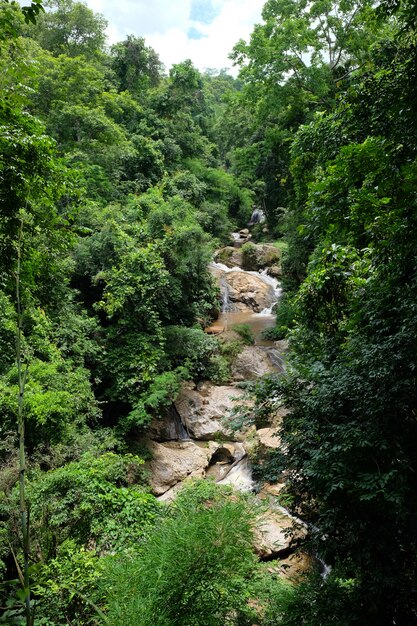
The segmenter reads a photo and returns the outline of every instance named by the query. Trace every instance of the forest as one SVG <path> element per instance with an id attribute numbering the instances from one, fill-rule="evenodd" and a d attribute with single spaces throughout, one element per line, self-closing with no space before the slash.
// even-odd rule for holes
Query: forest
<path id="1" fill-rule="evenodd" d="M 417 6 L 413 0 L 267 0 L 248 41 L 238 41 L 229 56 L 238 71 L 236 78 L 225 70 L 198 71 L 189 59 L 165 69 L 156 51 L 139 35 L 109 46 L 104 17 L 77 0 L 0 1 L 0 581 L 0 624 L 41 626 L 412 626 L 417 620 Z M 150 486 L 148 436 L 157 421 L 171 416 L 185 385 L 231 385 L 235 356 L 253 341 L 248 327 L 237 328 L 233 341 L 204 332 L 219 316 L 222 295 L 209 267 L 217 250 L 230 245 L 230 233 L 247 228 L 254 208 L 263 212 L 266 222 L 251 227 L 251 240 L 241 250 L 249 271 L 257 245 L 273 242 L 279 252 L 281 293 L 267 338 L 288 345 L 285 370 L 241 385 L 244 401 L 235 420 L 250 433 L 273 422 L 280 410 L 279 445 L 248 451 L 257 483 L 283 486 L 275 500 L 308 528 L 296 549 L 309 557 L 305 571 L 292 579 L 276 575 L 273 561 L 259 559 L 253 545 L 259 500 L 210 480 L 188 480 L 169 505 Z"/>

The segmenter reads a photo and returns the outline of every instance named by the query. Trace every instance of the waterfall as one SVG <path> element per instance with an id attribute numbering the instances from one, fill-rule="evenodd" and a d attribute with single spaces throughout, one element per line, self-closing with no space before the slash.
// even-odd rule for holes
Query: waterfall
<path id="1" fill-rule="evenodd" d="M 232 305 L 230 300 L 229 291 L 229 286 L 225 275 L 223 275 L 220 280 L 221 303 L 221 312 L 224 313 L 230 312 L 232 309 Z"/>
<path id="2" fill-rule="evenodd" d="M 248 225 L 252 225 L 265 222 L 266 217 L 265 216 L 265 212 L 258 208 L 255 208 L 252 214 Z"/>
<path id="3" fill-rule="evenodd" d="M 189 440 L 190 438 L 188 431 L 186 427 L 182 421 L 181 417 L 174 403 L 172 403 L 168 410 L 169 419 L 169 440 L 178 440 L 180 441 Z"/>

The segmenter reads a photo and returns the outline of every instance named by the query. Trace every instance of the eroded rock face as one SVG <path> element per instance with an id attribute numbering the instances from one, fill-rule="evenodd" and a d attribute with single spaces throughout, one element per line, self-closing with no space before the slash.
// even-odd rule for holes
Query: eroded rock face
<path id="1" fill-rule="evenodd" d="M 233 303 L 235 310 L 240 311 L 250 310 L 256 313 L 260 312 L 267 308 L 271 307 L 275 301 L 274 291 L 271 285 L 267 284 L 260 276 L 237 271 L 232 271 L 227 273 L 227 282 L 229 290 L 228 294 L 231 303 Z"/>
<path id="2" fill-rule="evenodd" d="M 172 501 L 185 481 L 192 478 L 200 478 L 208 476 L 217 481 L 226 476 L 240 461 L 246 457 L 246 450 L 242 443 L 236 442 L 228 442 L 220 443 L 212 441 L 206 442 L 183 441 L 159 443 L 151 440 L 148 445 L 152 458 L 148 465 L 151 476 L 150 482 L 152 493 L 164 501 Z"/>
<path id="3" fill-rule="evenodd" d="M 232 367 L 232 376 L 235 381 L 253 380 L 265 375 L 270 374 L 276 371 L 276 369 L 272 363 L 266 351 L 257 346 L 245 346 L 242 351 L 238 354 Z"/>
<path id="4" fill-rule="evenodd" d="M 216 386 L 206 383 L 197 389 L 191 383 L 187 383 L 182 386 L 181 391 L 175 403 L 177 409 L 188 432 L 193 439 L 207 441 L 214 438 L 225 439 L 230 438 L 230 432 L 222 421 L 238 403 L 242 401 L 243 391 L 231 386 Z"/>

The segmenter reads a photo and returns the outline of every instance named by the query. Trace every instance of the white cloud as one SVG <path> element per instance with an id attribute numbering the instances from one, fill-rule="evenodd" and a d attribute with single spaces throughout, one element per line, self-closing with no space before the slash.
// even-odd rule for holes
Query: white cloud
<path id="1" fill-rule="evenodd" d="M 219 14 L 209 26 L 196 22 L 190 23 L 206 36 L 200 39 L 188 39 L 186 28 L 172 28 L 165 33 L 159 33 L 151 35 L 146 38 L 149 44 L 156 50 L 167 67 L 174 63 L 190 58 L 199 69 L 210 67 L 220 69 L 224 67 L 232 68 L 232 63 L 228 58 L 229 53 L 240 38 L 248 39 L 255 23 L 260 21 L 264 0 L 225 0 Z"/>
<path id="2" fill-rule="evenodd" d="M 103 14 L 109 22 L 108 34 L 110 43 L 122 40 L 129 34 L 144 37 L 148 45 L 153 46 L 168 70 L 172 64 L 190 58 L 199 70 L 208 67 L 219 68 L 233 66 L 227 56 L 240 38 L 248 39 L 255 23 L 260 21 L 262 8 L 265 0 L 212 0 L 211 4 L 217 8 L 218 14 L 209 25 L 190 20 L 191 0 L 146 0 L 120 0 L 115 7 L 114 0 L 87 0 L 87 4 L 94 10 Z M 188 38 L 187 33 L 192 26 L 205 35 L 200 39 Z"/>

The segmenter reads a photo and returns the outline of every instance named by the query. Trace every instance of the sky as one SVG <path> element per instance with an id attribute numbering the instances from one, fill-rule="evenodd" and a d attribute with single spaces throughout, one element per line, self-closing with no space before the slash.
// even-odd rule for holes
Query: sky
<path id="1" fill-rule="evenodd" d="M 90 8 L 104 15 L 109 24 L 108 33 L 110 44 L 123 40 L 129 34 L 144 37 L 147 44 L 154 48 L 167 70 L 175 63 L 190 59 L 198 69 L 213 68 L 220 69 L 228 67 L 231 73 L 237 74 L 228 55 L 239 39 L 248 39 L 255 23 L 261 22 L 261 10 L 266 0 L 117 0 L 85 0 Z"/>

